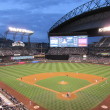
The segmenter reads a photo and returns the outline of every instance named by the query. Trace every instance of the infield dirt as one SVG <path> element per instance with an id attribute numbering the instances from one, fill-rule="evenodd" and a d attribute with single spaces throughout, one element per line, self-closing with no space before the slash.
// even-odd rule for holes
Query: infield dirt
<path id="1" fill-rule="evenodd" d="M 65 72 L 56 72 L 52 73 L 45 73 L 35 74 L 23 77 L 18 79 L 19 80 L 32 85 L 36 86 L 49 91 L 53 92 L 57 94 L 56 96 L 61 99 L 66 100 L 71 100 L 77 97 L 75 94 L 80 91 L 89 87 L 97 84 L 101 82 L 106 80 L 106 78 L 102 77 L 101 77 L 94 75 L 79 73 Z M 71 97 L 66 97 L 67 93 L 63 92 L 64 93 L 56 91 L 52 89 L 47 88 L 36 84 L 37 81 L 42 80 L 49 78 L 55 77 L 57 76 L 64 76 L 71 77 L 75 78 L 82 79 L 89 81 L 91 84 L 88 85 L 72 92 L 70 93 L 71 95 Z M 68 82 L 65 82 L 66 85 Z M 60 83 L 61 85 L 61 82 Z M 63 87 L 63 84 L 62 85 Z"/>

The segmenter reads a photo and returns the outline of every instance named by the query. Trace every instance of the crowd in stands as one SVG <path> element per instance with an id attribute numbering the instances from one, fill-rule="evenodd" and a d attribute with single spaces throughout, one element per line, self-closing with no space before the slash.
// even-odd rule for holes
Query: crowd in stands
<path id="1" fill-rule="evenodd" d="M 110 47 L 93 47 L 89 48 L 88 52 L 89 50 L 89 54 L 98 55 L 102 53 L 110 53 Z"/>
<path id="2" fill-rule="evenodd" d="M 95 44 L 95 47 L 110 47 L 110 37 L 103 37 L 100 41 Z"/>
<path id="3" fill-rule="evenodd" d="M 75 62 L 79 62 L 83 61 L 83 56 L 79 55 L 70 55 L 69 60 L 70 61 Z"/>
<path id="4" fill-rule="evenodd" d="M 76 47 L 72 48 L 50 48 L 47 54 L 48 55 L 64 55 L 77 54 L 87 54 L 87 48 L 82 47 L 74 48 Z"/>
<path id="5" fill-rule="evenodd" d="M 1 96 L 0 98 L 0 110 L 29 110 L 22 104 L 24 103 L 20 103 L 16 98 L 11 95 L 5 90 L 1 88 L 0 89 L 0 93 L 5 97 L 12 102 L 13 105 L 8 105 L 10 104 L 6 103 L 4 99 L 3 100 Z"/>
<path id="6" fill-rule="evenodd" d="M 97 56 L 88 56 L 87 58 L 87 62 L 97 63 L 101 64 L 100 63 L 106 64 L 110 64 L 110 57 Z"/>
<path id="7" fill-rule="evenodd" d="M 41 53 L 36 50 L 35 50 L 21 49 L 15 49 L 7 48 L 3 49 L 5 48 L 0 48 L 0 56 L 11 56 L 15 54 L 26 55 L 35 55 Z"/>
<path id="8" fill-rule="evenodd" d="M 84 57 L 80 55 L 72 55 L 69 57 L 69 61 L 74 62 L 86 62 L 91 63 L 95 63 L 99 64 L 97 63 L 102 64 L 110 64 L 110 57 L 97 56 L 91 55 L 87 55 L 87 57 Z"/>

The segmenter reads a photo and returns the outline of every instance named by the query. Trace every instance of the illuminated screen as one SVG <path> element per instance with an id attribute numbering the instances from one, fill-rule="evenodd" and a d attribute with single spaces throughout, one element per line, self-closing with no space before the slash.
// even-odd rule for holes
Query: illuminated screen
<path id="1" fill-rule="evenodd" d="M 34 56 L 19 56 L 17 57 L 11 57 L 12 60 L 16 60 L 25 59 L 34 59 Z"/>
<path id="2" fill-rule="evenodd" d="M 50 47 L 87 47 L 88 43 L 88 37 L 84 35 L 80 36 L 54 36 L 50 37 Z"/>

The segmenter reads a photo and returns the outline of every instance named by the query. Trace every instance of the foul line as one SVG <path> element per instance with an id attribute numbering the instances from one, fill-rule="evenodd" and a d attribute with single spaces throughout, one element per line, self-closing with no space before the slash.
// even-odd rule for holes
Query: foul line
<path id="1" fill-rule="evenodd" d="M 55 93 L 58 93 L 63 94 L 60 92 L 56 91 L 52 89 L 47 88 L 36 84 L 33 85 L 44 89 Z"/>

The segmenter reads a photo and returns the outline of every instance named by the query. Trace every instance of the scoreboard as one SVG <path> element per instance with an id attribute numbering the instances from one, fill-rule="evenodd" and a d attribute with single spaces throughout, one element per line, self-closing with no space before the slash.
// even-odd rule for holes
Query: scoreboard
<path id="1" fill-rule="evenodd" d="M 85 35 L 81 35 L 83 36 L 54 36 L 50 37 L 50 47 L 87 47 L 88 43 L 88 37 Z"/>

